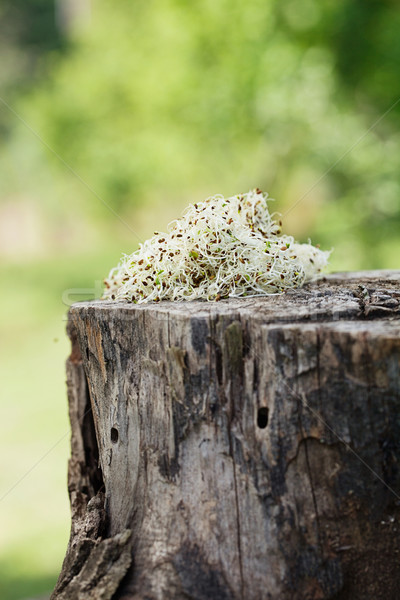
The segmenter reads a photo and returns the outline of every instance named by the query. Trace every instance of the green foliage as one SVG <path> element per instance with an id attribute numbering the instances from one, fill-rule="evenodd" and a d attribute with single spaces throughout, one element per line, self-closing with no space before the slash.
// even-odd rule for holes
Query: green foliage
<path id="1" fill-rule="evenodd" d="M 62 42 L 55 24 L 54 13 L 54 2 L 47 0 L 26 0 L 22 3 L 11 0 L 0 0 L 0 27 L 2 34 L 0 38 L 0 49 L 2 60 L 0 74 L 1 93 L 10 102 L 23 91 L 27 90 L 40 77 L 40 59 L 44 54 L 62 47 Z M 3 112 L 0 112 L 0 126 L 5 130 L 9 129 L 7 121 Z"/>
<path id="2" fill-rule="evenodd" d="M 400 103 L 363 139 L 365 132 L 396 99 L 399 44 L 396 34 L 400 11 L 392 2 L 330 1 L 322 4 L 312 0 L 297 4 L 294 0 L 240 3 L 227 0 L 184 3 L 179 0 L 157 0 L 144 4 L 123 1 L 100 0 L 94 5 L 92 25 L 72 38 L 70 50 L 53 63 L 50 76 L 20 103 L 20 110 L 50 146 L 88 181 L 105 202 L 121 213 L 160 194 L 166 199 L 223 192 L 232 193 L 258 185 L 280 199 L 283 212 L 301 197 L 326 170 L 330 172 L 299 206 L 297 214 L 309 224 L 295 233 L 317 235 L 324 244 L 339 246 L 348 223 L 360 252 L 360 266 L 379 266 L 369 240 L 376 244 L 396 235 L 399 226 L 400 142 L 396 127 L 400 114 Z M 82 188 L 78 193 L 90 214 L 107 215 L 101 203 Z M 302 216 L 313 206 L 312 220 Z M 55 168 L 66 169 L 53 156 Z M 361 139 L 352 152 L 347 150 Z"/>

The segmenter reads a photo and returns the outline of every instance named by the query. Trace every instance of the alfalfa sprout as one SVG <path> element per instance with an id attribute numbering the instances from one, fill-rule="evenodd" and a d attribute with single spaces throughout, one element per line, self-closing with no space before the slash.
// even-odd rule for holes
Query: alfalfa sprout
<path id="1" fill-rule="evenodd" d="M 308 281 L 315 279 L 326 265 L 330 253 L 308 244 L 297 244 L 292 236 L 281 234 L 281 220 L 275 220 L 268 207 L 268 195 L 257 189 L 247 193 L 227 198 L 217 195 L 197 204 L 189 204 L 182 217 L 169 224 L 167 233 L 155 232 L 153 237 L 141 244 L 135 253 L 123 256 L 118 266 L 112 269 L 105 283 L 104 299 L 121 300 L 138 303 L 166 300 L 176 301 L 187 300 L 219 300 L 224 298 L 258 296 L 282 293 L 287 289 L 299 287 Z"/>

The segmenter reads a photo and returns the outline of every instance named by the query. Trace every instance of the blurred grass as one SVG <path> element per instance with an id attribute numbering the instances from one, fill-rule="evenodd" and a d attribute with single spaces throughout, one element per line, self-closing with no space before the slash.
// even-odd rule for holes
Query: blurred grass
<path id="1" fill-rule="evenodd" d="M 65 360 L 69 353 L 69 344 L 65 332 L 67 307 L 61 300 L 67 288 L 95 288 L 95 281 L 103 278 L 114 253 L 107 249 L 101 254 L 84 256 L 56 256 L 51 259 L 28 261 L 24 264 L 1 264 L 0 271 L 3 292 L 0 298 L 1 323 L 0 328 L 0 374 L 3 418 L 0 423 L 1 452 L 0 457 L 0 496 L 6 494 L 1 501 L 0 572 L 0 599 L 15 600 L 51 591 L 60 570 L 68 539 L 70 518 L 67 491 L 67 462 L 69 454 L 69 432 L 65 380 Z"/>

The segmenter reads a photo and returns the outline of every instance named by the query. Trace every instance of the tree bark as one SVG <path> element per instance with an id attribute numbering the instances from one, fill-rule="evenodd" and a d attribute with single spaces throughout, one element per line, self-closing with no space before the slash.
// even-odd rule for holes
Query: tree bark
<path id="1" fill-rule="evenodd" d="M 213 303 L 200 302 L 141 305 L 99 301 L 74 304 L 69 312 L 69 329 L 73 350 L 67 365 L 69 406 L 72 430 L 72 453 L 69 470 L 69 490 L 72 508 L 71 539 L 53 600 L 99 598 L 105 600 L 214 599 L 219 600 L 396 599 L 400 585 L 400 469 L 400 271 L 336 274 L 281 296 L 230 300 Z"/>

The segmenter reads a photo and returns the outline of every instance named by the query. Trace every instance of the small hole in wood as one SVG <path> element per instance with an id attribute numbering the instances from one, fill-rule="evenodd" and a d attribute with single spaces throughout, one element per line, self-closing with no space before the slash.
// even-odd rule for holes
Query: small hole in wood
<path id="1" fill-rule="evenodd" d="M 111 434 L 110 432 L 111 438 L 111 442 L 113 443 L 117 443 L 119 438 L 119 434 L 118 430 L 114 427 L 111 428 Z"/>
<path id="2" fill-rule="evenodd" d="M 268 424 L 269 412 L 268 408 L 266 407 L 262 407 L 258 409 L 257 422 L 258 427 L 262 429 L 266 428 Z"/>

